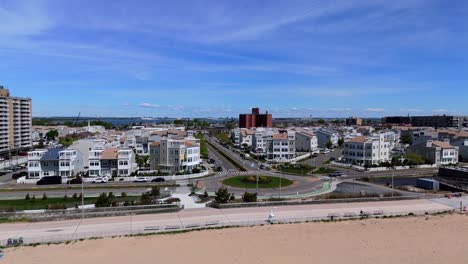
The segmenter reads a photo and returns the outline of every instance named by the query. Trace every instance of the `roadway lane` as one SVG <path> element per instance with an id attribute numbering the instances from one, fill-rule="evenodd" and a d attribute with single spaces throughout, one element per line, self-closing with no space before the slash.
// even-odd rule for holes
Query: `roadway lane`
<path id="1" fill-rule="evenodd" d="M 0 238 L 3 242 L 10 237 L 23 237 L 26 243 L 50 242 L 84 238 L 144 233 L 150 233 L 175 230 L 193 227 L 204 227 L 250 225 L 265 224 L 272 209 L 277 219 L 287 221 L 303 221 L 313 219 L 324 219 L 333 214 L 343 215 L 347 213 L 358 214 L 362 211 L 373 212 L 381 211 L 386 214 L 396 214 L 401 215 L 411 213 L 438 212 L 442 211 L 453 210 L 453 207 L 444 204 L 443 199 L 435 202 L 428 200 L 418 200 L 383 202 L 353 203 L 286 206 L 275 208 L 264 207 L 250 208 L 224 209 L 220 210 L 209 208 L 186 210 L 176 213 L 127 216 L 46 222 L 0 224 Z"/>

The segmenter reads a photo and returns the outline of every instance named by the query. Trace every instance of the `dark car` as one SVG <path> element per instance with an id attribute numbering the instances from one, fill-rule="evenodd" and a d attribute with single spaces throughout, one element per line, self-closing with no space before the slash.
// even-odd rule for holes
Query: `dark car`
<path id="1" fill-rule="evenodd" d="M 81 177 L 77 177 L 75 178 L 68 181 L 67 180 L 67 184 L 81 184 L 82 182 L 82 181 Z"/>
<path id="2" fill-rule="evenodd" d="M 62 178 L 59 176 L 48 176 L 40 179 L 36 184 L 39 185 L 59 184 L 63 183 L 62 182 Z"/>
<path id="3" fill-rule="evenodd" d="M 165 179 L 160 177 L 154 179 L 150 182 L 165 182 Z"/>
<path id="4" fill-rule="evenodd" d="M 25 171 L 21 172 L 19 172 L 12 175 L 12 179 L 15 179 L 16 180 L 24 176 L 26 176 L 29 174 Z"/>
<path id="5" fill-rule="evenodd" d="M 218 172 L 222 172 L 223 170 L 223 168 L 221 167 L 217 167 L 216 171 Z"/>

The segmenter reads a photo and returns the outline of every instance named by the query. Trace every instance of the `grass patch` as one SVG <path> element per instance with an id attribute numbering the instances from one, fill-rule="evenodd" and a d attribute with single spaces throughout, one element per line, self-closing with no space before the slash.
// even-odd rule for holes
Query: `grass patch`
<path id="1" fill-rule="evenodd" d="M 208 156 L 208 149 L 206 141 L 204 138 L 204 135 L 200 133 L 199 133 L 195 135 L 195 139 L 196 138 L 200 140 L 200 153 L 202 157 L 207 158 Z"/>
<path id="2" fill-rule="evenodd" d="M 66 199 L 64 198 L 48 198 L 44 200 L 40 197 L 36 197 L 36 199 L 32 199 L 26 200 L 27 199 L 7 200 L 0 200 L 0 211 L 28 210 L 36 210 L 53 208 L 57 208 L 65 206 L 67 208 L 72 208 L 77 205 L 81 205 L 81 199 L 75 198 L 70 197 Z M 124 198 L 120 197 L 115 198 L 119 202 L 132 201 L 136 201 L 140 196 L 128 196 Z M 87 197 L 83 200 L 85 204 L 94 204 L 98 197 Z"/>
<path id="3" fill-rule="evenodd" d="M 331 168 L 325 167 L 320 167 L 320 168 L 312 172 L 315 174 L 329 174 L 335 172 L 336 172 L 336 170 Z"/>
<path id="4" fill-rule="evenodd" d="M 288 174 L 292 174 L 303 175 L 307 174 L 316 168 L 306 164 L 289 164 L 291 165 L 286 165 L 281 168 L 280 171 Z"/>
<path id="5" fill-rule="evenodd" d="M 225 185 L 233 187 L 249 189 L 256 189 L 257 186 L 256 181 L 256 176 L 235 176 L 237 177 L 232 177 L 224 180 L 222 183 Z M 281 187 L 286 187 L 292 185 L 293 181 L 285 178 L 266 176 L 261 176 L 258 178 L 262 178 L 265 180 L 259 181 L 259 189 L 279 188 L 281 180 Z"/>

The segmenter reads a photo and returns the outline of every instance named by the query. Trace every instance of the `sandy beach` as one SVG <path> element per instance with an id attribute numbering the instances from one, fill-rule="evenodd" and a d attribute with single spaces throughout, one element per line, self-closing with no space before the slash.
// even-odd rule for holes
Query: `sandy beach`
<path id="1" fill-rule="evenodd" d="M 55 264 L 110 263 L 114 264 L 141 263 L 344 263 L 352 264 L 356 263 L 426 263 L 468 263 L 468 216 L 452 215 L 443 216 L 415 217 L 392 219 L 378 219 L 329 223 L 314 223 L 287 225 L 281 225 L 201 231 L 182 234 L 160 235 L 142 237 L 97 239 L 67 244 L 15 248 L 6 250 L 5 256 L 0 263 L 11 264 L 42 263 Z"/>

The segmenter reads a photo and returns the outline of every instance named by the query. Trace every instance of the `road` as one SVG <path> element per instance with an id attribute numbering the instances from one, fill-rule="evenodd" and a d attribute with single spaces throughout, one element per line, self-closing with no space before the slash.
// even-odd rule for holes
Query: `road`
<path id="1" fill-rule="evenodd" d="M 437 212 L 455 209 L 447 199 L 432 200 L 418 200 L 383 202 L 354 203 L 287 206 L 275 208 L 261 207 L 255 208 L 219 209 L 206 208 L 186 210 L 176 213 L 167 213 L 161 214 L 128 216 L 47 222 L 0 224 L 0 238 L 2 245 L 6 243 L 6 239 L 13 237 L 23 237 L 26 243 L 41 243 L 84 238 L 147 233 L 176 230 L 193 227 L 239 226 L 265 224 L 271 210 L 279 221 L 304 221 L 318 219 L 326 219 L 329 215 L 359 214 L 362 210 L 370 213 L 380 211 L 386 214 L 404 215 L 410 213 L 424 214 L 424 212 Z"/>

